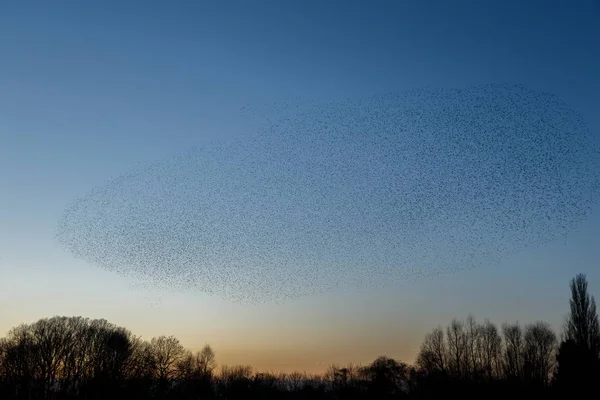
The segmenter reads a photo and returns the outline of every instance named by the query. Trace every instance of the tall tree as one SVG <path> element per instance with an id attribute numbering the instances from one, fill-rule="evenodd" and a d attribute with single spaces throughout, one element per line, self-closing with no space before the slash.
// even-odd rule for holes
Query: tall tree
<path id="1" fill-rule="evenodd" d="M 594 297 L 588 293 L 588 285 L 587 280 L 584 274 L 578 274 L 571 282 L 570 316 L 567 323 L 566 334 L 566 340 L 572 340 L 575 344 L 588 351 L 598 358 L 600 350 L 600 326 Z"/>
<path id="2" fill-rule="evenodd" d="M 466 368 L 466 362 L 465 357 L 467 353 L 466 347 L 467 341 L 467 336 L 465 331 L 465 327 L 463 322 L 456 319 L 455 318 L 447 328 L 448 365 L 448 369 L 453 377 L 460 378 L 464 377 L 464 372 Z"/>
<path id="3" fill-rule="evenodd" d="M 477 349 L 478 351 L 480 362 L 480 366 L 485 378 L 489 380 L 496 377 L 500 373 L 501 369 L 500 365 L 501 361 L 502 341 L 501 337 L 496 326 L 487 319 L 480 327 L 480 333 L 478 337 Z"/>
<path id="4" fill-rule="evenodd" d="M 524 341 L 522 328 L 518 323 L 512 324 L 504 323 L 502 329 L 504 340 L 503 363 L 503 368 L 505 376 L 511 381 L 520 380 L 523 374 L 523 357 Z"/>
<path id="5" fill-rule="evenodd" d="M 155 369 L 156 377 L 160 380 L 165 381 L 174 377 L 177 371 L 176 368 L 178 361 L 185 356 L 185 349 L 176 337 L 172 336 L 162 336 L 150 339 L 150 347 L 153 365 Z"/>
<path id="6" fill-rule="evenodd" d="M 555 362 L 556 336 L 549 325 L 544 322 L 536 322 L 538 323 L 527 325 L 525 329 L 523 353 L 523 371 L 525 380 L 529 383 L 540 385 L 546 385 L 549 381 L 550 375 L 554 367 Z"/>
<path id="7" fill-rule="evenodd" d="M 570 287 L 571 291 L 570 312 L 564 334 L 557 356 L 557 369 L 555 377 L 555 385 L 571 394 L 575 392 L 589 392 L 594 381 L 600 372 L 600 330 L 594 297 L 589 294 L 587 280 L 584 274 L 578 274 L 571 282 Z"/>
<path id="8" fill-rule="evenodd" d="M 206 344 L 198 354 L 197 352 L 196 361 L 197 365 L 201 373 L 204 378 L 209 378 L 211 377 L 216 366 L 215 354 L 213 350 L 210 345 Z"/>
<path id="9" fill-rule="evenodd" d="M 436 373 L 445 373 L 447 367 L 448 351 L 444 337 L 444 332 L 441 327 L 437 327 L 431 332 L 427 334 L 418 354 L 416 363 L 423 371 L 429 374 Z"/>

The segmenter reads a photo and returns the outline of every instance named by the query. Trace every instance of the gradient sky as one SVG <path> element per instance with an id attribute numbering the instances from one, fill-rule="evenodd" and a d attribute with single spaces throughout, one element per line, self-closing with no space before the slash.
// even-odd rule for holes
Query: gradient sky
<path id="1" fill-rule="evenodd" d="M 211 140 L 243 133 L 249 121 L 239 111 L 241 107 L 295 99 L 335 100 L 420 87 L 452 87 L 500 82 L 521 83 L 537 90 L 555 93 L 582 114 L 600 143 L 600 4 L 591 0 L 567 1 L 517 0 L 495 1 L 309 1 L 103 1 L 1 2 L 0 7 L 0 273 L 0 334 L 21 323 L 55 315 L 78 315 L 109 320 L 147 338 L 158 335 L 175 335 L 192 350 L 210 342 L 220 363 L 249 363 L 260 369 L 321 371 L 328 363 L 367 362 L 382 354 L 411 362 L 426 331 L 469 313 L 498 322 L 544 320 L 559 328 L 568 310 L 568 282 L 577 272 L 587 273 L 591 291 L 600 294 L 600 207 L 570 238 L 508 256 L 495 268 L 482 268 L 409 284 L 358 291 L 340 290 L 294 300 L 282 305 L 242 305 L 200 293 L 158 293 L 131 288 L 132 282 L 75 259 L 54 241 L 57 222 L 68 203 L 123 172 Z"/>

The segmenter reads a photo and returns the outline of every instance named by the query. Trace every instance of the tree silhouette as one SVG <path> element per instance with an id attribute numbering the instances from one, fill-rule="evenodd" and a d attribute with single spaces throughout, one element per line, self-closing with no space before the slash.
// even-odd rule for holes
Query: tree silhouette
<path id="1" fill-rule="evenodd" d="M 487 319 L 479 328 L 478 344 L 477 349 L 478 356 L 482 362 L 480 367 L 484 378 L 489 381 L 500 376 L 502 367 L 501 364 L 501 360 L 502 340 L 496 326 Z"/>
<path id="2" fill-rule="evenodd" d="M 524 342 L 522 329 L 518 323 L 512 324 L 512 325 L 505 323 L 502 328 L 504 339 L 503 366 L 504 374 L 509 380 L 516 381 L 520 379 L 523 375 L 523 354 Z"/>
<path id="3" fill-rule="evenodd" d="M 570 311 L 563 338 L 557 356 L 557 368 L 555 378 L 555 384 L 563 392 L 590 392 L 594 386 L 594 379 L 600 375 L 600 327 L 594 297 L 588 293 L 588 284 L 585 275 L 579 273 L 571 282 L 570 286 L 571 290 Z"/>
<path id="4" fill-rule="evenodd" d="M 579 274 L 572 280 L 571 285 L 570 314 L 567 325 L 566 332 L 566 340 L 573 340 L 576 345 L 580 346 L 591 353 L 595 357 L 600 356 L 600 328 L 596 306 L 594 297 L 589 294 L 587 290 L 588 284 L 585 275 Z"/>
<path id="5" fill-rule="evenodd" d="M 216 363 L 215 354 L 213 350 L 210 345 L 206 344 L 198 354 L 196 358 L 196 363 L 199 370 L 203 378 L 210 378 L 212 375 L 216 367 Z"/>
<path id="6" fill-rule="evenodd" d="M 524 380 L 529 384 L 544 386 L 548 384 L 554 367 L 556 352 L 556 335 L 547 323 L 543 322 L 539 322 L 529 325 L 525 329 L 524 342 L 522 359 L 523 361 L 523 370 Z"/>
<path id="7" fill-rule="evenodd" d="M 413 367 L 385 355 L 364 366 L 349 364 L 344 366 L 332 365 L 323 375 L 309 375 L 303 372 L 283 373 L 254 372 L 251 366 L 222 366 L 217 373 L 215 353 L 208 344 L 198 352 L 187 351 L 175 336 L 158 336 L 147 341 L 133 335 L 128 330 L 101 319 L 92 320 L 80 317 L 52 317 L 17 326 L 0 339 L 0 400 L 87 400 L 122 399 L 143 400 L 256 399 L 326 399 L 330 400 L 395 399 L 435 399 L 447 397 L 474 398 L 573 398 L 598 394 L 596 379 L 600 377 L 599 330 L 594 298 L 588 293 L 586 277 L 578 274 L 571 282 L 570 314 L 558 348 L 556 335 L 547 323 L 540 321 L 523 325 L 516 323 L 503 323 L 500 330 L 489 320 L 479 323 L 471 314 L 464 320 L 453 319 L 447 327 L 439 326 L 426 334 Z"/>
<path id="8" fill-rule="evenodd" d="M 380 398 L 385 398 L 392 397 L 407 393 L 408 389 L 409 367 L 405 364 L 384 356 L 380 356 L 369 365 L 363 369 L 363 374 L 368 381 L 369 393 Z"/>
<path id="9" fill-rule="evenodd" d="M 417 357 L 417 365 L 425 372 L 429 374 L 438 373 L 446 373 L 448 358 L 448 351 L 444 337 L 444 333 L 443 328 L 439 327 L 426 335 L 424 341 L 421 346 L 420 351 Z"/>

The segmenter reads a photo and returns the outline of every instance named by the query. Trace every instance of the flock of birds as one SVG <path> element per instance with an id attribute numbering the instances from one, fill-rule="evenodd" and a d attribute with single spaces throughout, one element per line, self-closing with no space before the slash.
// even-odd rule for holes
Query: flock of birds
<path id="1" fill-rule="evenodd" d="M 407 282 L 470 268 L 494 266 L 504 257 L 527 246 L 538 246 L 570 232 L 588 215 L 600 188 L 600 153 L 582 118 L 556 96 L 517 85 L 496 84 L 460 89 L 426 89 L 275 110 L 278 120 L 268 120 L 250 133 L 234 140 L 190 151 L 121 176 L 69 205 L 59 225 L 57 237 L 75 256 L 103 268 L 171 290 L 196 290 L 243 302 L 283 301 L 340 287 L 373 287 L 390 281 Z"/>

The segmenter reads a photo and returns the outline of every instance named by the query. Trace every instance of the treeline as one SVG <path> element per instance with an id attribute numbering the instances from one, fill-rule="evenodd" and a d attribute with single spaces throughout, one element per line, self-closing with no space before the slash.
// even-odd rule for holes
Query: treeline
<path id="1" fill-rule="evenodd" d="M 600 339 L 600 329 L 594 298 L 588 294 L 586 277 L 578 274 L 571 282 L 570 313 L 563 332 L 558 336 L 547 323 L 541 321 L 522 326 L 516 323 L 497 326 L 489 321 L 478 322 L 472 315 L 463 320 L 453 320 L 446 328 L 438 327 L 426 335 L 413 366 L 383 355 L 366 366 L 330 366 L 324 374 L 314 375 L 298 372 L 289 374 L 256 372 L 249 366 L 217 366 L 215 354 L 208 344 L 195 354 L 185 349 L 177 338 L 163 336 L 145 341 L 123 328 L 102 320 L 92 320 L 80 317 L 55 317 L 21 325 L 10 330 L 5 338 L 0 339 L 0 399 L 12 400 L 111 399 L 422 399 L 433 399 L 457 396 L 463 398 L 506 398 L 510 396 L 541 398 L 568 398 L 600 394 Z"/>

